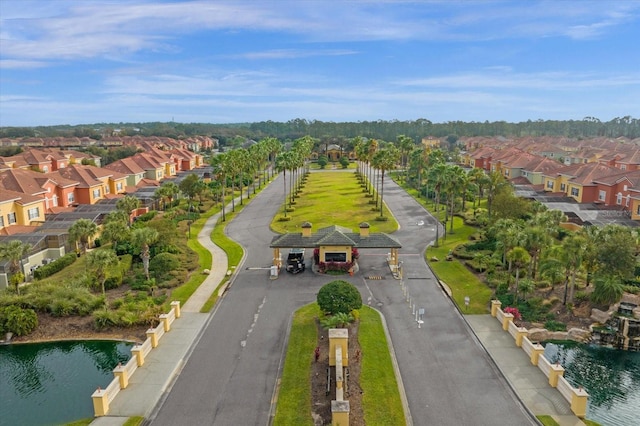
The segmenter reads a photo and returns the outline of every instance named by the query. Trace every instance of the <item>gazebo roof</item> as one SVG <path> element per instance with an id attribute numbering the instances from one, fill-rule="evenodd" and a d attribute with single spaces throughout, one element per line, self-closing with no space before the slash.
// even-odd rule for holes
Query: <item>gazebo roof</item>
<path id="1" fill-rule="evenodd" d="M 302 233 L 287 233 L 273 237 L 270 248 L 313 248 L 321 246 L 348 246 L 360 248 L 401 248 L 401 245 L 397 239 L 385 233 L 371 233 L 367 236 L 363 236 L 359 233 L 354 233 L 350 229 L 335 225 L 319 229 L 316 233 L 304 237 Z"/>

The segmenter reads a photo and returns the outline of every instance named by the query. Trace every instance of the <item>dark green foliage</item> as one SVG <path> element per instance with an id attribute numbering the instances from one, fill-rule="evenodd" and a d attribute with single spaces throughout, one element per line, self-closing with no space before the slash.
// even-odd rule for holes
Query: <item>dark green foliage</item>
<path id="1" fill-rule="evenodd" d="M 601 276 L 596 278 L 594 284 L 594 290 L 591 295 L 591 299 L 594 303 L 599 304 L 608 305 L 619 301 L 622 297 L 624 290 L 623 284 L 619 278 L 612 276 Z"/>
<path id="2" fill-rule="evenodd" d="M 545 322 L 544 327 L 549 331 L 566 331 L 566 324 L 563 323 L 555 320 L 549 320 Z"/>
<path id="3" fill-rule="evenodd" d="M 138 216 L 135 218 L 136 222 L 147 222 L 154 218 L 156 216 L 157 212 L 158 211 L 153 210 Z"/>
<path id="4" fill-rule="evenodd" d="M 73 263 L 78 259 L 76 253 L 69 253 L 60 258 L 46 265 L 44 265 L 34 271 L 34 279 L 42 279 L 50 276 L 60 271 Z"/>
<path id="5" fill-rule="evenodd" d="M 336 280 L 325 285 L 318 291 L 317 302 L 321 310 L 326 314 L 337 314 L 341 313 L 348 314 L 353 310 L 359 309 L 362 305 L 362 301 L 360 293 L 354 285 L 346 281 L 340 280 Z"/>
<path id="6" fill-rule="evenodd" d="M 177 256 L 169 252 L 165 252 L 157 255 L 150 260 L 149 268 L 151 273 L 158 279 L 159 279 L 171 271 L 175 270 L 180 266 L 180 262 Z"/>
<path id="7" fill-rule="evenodd" d="M 34 309 L 24 309 L 17 306 L 8 306 L 0 308 L 0 333 L 5 334 L 3 333 L 11 332 L 18 336 L 23 336 L 32 332 L 38 325 L 38 319 Z"/>
<path id="8" fill-rule="evenodd" d="M 349 160 L 346 156 L 342 156 L 339 160 L 339 162 L 342 168 L 345 169 L 349 166 Z"/>
<path id="9" fill-rule="evenodd" d="M 327 157 L 323 155 L 318 158 L 317 162 L 321 169 L 324 169 L 328 163 L 328 161 Z"/>

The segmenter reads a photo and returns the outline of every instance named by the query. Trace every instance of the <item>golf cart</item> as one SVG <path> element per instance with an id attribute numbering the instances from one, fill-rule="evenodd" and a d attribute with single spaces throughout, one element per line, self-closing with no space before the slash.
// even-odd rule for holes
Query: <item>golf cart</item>
<path id="1" fill-rule="evenodd" d="M 296 274 L 305 270 L 305 263 L 304 258 L 305 248 L 294 248 L 289 251 L 287 259 L 286 267 L 286 271 L 291 273 Z"/>

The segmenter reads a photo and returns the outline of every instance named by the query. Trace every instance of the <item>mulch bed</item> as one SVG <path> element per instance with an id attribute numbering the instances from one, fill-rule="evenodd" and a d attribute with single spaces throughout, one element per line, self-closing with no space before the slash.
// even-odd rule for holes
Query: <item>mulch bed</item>
<path id="1" fill-rule="evenodd" d="M 331 401 L 335 399 L 336 394 L 335 387 L 335 367 L 329 367 L 329 349 L 328 330 L 323 329 L 316 320 L 318 338 L 317 345 L 320 349 L 318 361 L 313 363 L 311 372 L 312 398 L 312 414 L 315 426 L 331 425 Z M 349 355 L 348 378 L 345 373 L 344 394 L 344 399 L 349 401 L 350 407 L 349 426 L 361 426 L 365 425 L 362 407 L 362 390 L 359 383 L 362 354 L 358 340 L 358 322 L 347 327 L 349 334 Z M 329 394 L 327 394 L 327 368 L 331 369 L 332 382 Z"/>

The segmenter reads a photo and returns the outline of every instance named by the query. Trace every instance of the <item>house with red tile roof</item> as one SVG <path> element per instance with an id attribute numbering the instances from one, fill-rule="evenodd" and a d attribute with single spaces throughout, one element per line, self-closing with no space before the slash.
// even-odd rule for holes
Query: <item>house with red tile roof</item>
<path id="1" fill-rule="evenodd" d="M 134 192 L 136 187 L 145 177 L 145 170 L 131 157 L 114 161 L 103 168 L 110 170 L 126 175 L 127 193 Z"/>
<path id="2" fill-rule="evenodd" d="M 45 203 L 42 197 L 14 191 L 3 188 L 0 192 L 0 235 L 12 235 L 12 230 L 20 228 L 21 231 L 25 231 L 25 227 L 35 226 L 45 221 Z"/>
<path id="3" fill-rule="evenodd" d="M 126 180 L 127 176 L 116 171 L 110 170 L 88 165 L 83 165 L 75 164 L 66 168 L 58 170 L 55 174 L 67 179 L 78 182 L 75 192 L 76 197 L 75 202 L 78 204 L 93 204 L 102 199 L 112 198 L 120 196 L 126 192 Z"/>
<path id="4" fill-rule="evenodd" d="M 623 172 L 618 174 L 603 176 L 594 180 L 598 188 L 598 196 L 596 202 L 601 203 L 607 206 L 620 206 L 631 211 L 632 203 L 632 196 L 636 195 L 634 192 L 640 193 L 640 169 L 635 171 Z"/>
<path id="5" fill-rule="evenodd" d="M 590 203 L 595 202 L 598 198 L 598 186 L 594 181 L 601 178 L 619 173 L 618 169 L 603 164 L 591 162 L 592 163 L 570 165 L 544 175 L 544 190 L 550 192 L 561 192 L 581 203 Z"/>

